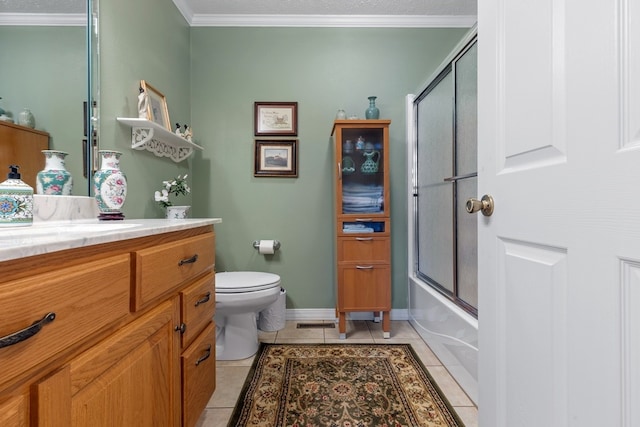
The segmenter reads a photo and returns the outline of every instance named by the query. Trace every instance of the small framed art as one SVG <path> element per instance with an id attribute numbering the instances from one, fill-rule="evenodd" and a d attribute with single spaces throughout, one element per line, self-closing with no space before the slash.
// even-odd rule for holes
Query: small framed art
<path id="1" fill-rule="evenodd" d="M 298 165 L 297 150 L 298 140 L 255 140 L 255 157 L 254 176 L 259 177 L 298 177 L 297 163 Z"/>
<path id="2" fill-rule="evenodd" d="M 146 106 L 147 114 L 147 120 L 154 122 L 171 131 L 171 126 L 169 118 L 167 103 L 165 96 L 159 91 L 144 80 L 141 80 L 140 87 L 144 94 L 146 94 L 147 100 Z"/>
<path id="3" fill-rule="evenodd" d="M 255 129 L 254 136 L 297 136 L 297 102 L 254 102 L 255 117 L 254 122 Z"/>

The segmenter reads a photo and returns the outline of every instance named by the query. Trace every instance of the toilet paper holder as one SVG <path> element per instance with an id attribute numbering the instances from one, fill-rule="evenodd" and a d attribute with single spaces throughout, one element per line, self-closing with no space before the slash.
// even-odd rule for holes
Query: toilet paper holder
<path id="1" fill-rule="evenodd" d="M 278 240 L 274 240 L 273 245 L 273 249 L 275 250 L 279 250 L 281 245 L 281 244 Z M 252 245 L 254 248 L 254 249 L 258 250 L 260 246 L 260 240 L 255 240 Z"/>

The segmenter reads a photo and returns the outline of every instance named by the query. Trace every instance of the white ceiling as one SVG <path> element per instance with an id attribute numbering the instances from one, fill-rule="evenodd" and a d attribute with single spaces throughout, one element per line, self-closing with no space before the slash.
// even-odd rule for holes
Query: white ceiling
<path id="1" fill-rule="evenodd" d="M 191 25 L 266 25 L 270 23 L 277 25 L 332 25 L 367 24 L 371 26 L 389 26 L 384 24 L 390 22 L 395 26 L 426 26 L 430 23 L 442 26 L 471 26 L 477 13 L 477 0 L 172 0 Z M 80 14 L 85 12 L 86 0 L 0 0 L 0 14 Z M 449 25 L 462 22 L 466 25 Z"/>

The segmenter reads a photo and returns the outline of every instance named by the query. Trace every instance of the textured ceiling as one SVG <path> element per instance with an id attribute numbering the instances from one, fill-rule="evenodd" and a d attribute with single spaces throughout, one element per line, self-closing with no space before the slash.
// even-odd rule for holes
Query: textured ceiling
<path id="1" fill-rule="evenodd" d="M 196 14 L 266 14 L 285 15 L 290 14 L 313 15 L 475 15 L 477 8 L 477 0 L 182 0 Z"/>
<path id="2" fill-rule="evenodd" d="M 476 15 L 477 5 L 477 0 L 173 0 L 177 4 L 181 3 L 195 15 L 222 15 L 231 14 L 274 15 L 416 15 L 425 16 L 434 15 L 439 16 Z M 84 13 L 86 0 L 0 0 L 0 13 Z"/>
<path id="3" fill-rule="evenodd" d="M 0 13 L 36 13 L 40 14 L 57 13 L 62 13 L 66 14 L 75 13 L 84 13 L 86 9 L 86 0 L 0 0 Z"/>

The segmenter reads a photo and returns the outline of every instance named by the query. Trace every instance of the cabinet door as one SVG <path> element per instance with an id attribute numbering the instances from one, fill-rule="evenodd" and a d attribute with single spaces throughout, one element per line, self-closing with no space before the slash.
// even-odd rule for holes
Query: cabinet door
<path id="1" fill-rule="evenodd" d="M 372 215 L 389 216 L 388 141 L 388 120 L 371 120 L 335 122 L 334 128 L 336 160 L 338 178 L 336 196 L 336 205 L 337 215 L 355 215 L 361 217 L 366 217 Z"/>
<path id="2" fill-rule="evenodd" d="M 339 311 L 386 311 L 390 310 L 390 269 L 389 265 L 370 264 L 372 265 L 340 265 L 338 269 L 338 307 Z"/>
<path id="3" fill-rule="evenodd" d="M 15 396 L 4 402 L 0 402 L 0 426 L 7 427 L 26 427 L 28 424 L 28 415 L 27 410 L 28 408 L 26 396 L 22 395 Z"/>
<path id="4" fill-rule="evenodd" d="M 182 357 L 183 383 L 183 415 L 184 427 L 193 427 L 198 420 L 215 389 L 216 383 L 215 342 L 215 327 L 213 322 L 210 322 L 203 332 L 185 352 Z"/>
<path id="5" fill-rule="evenodd" d="M 69 401 L 72 427 L 102 427 L 125 426 L 147 427 L 180 426 L 180 393 L 179 336 L 174 329 L 179 317 L 179 305 L 177 297 L 160 305 L 71 361 L 67 369 L 63 369 L 37 387 L 45 389 L 43 396 L 56 395 L 50 385 L 58 384 L 58 393 L 71 395 Z M 59 402 L 65 399 L 57 399 L 51 404 L 44 398 L 37 402 L 37 426 L 56 425 L 51 423 L 61 411 Z"/>

